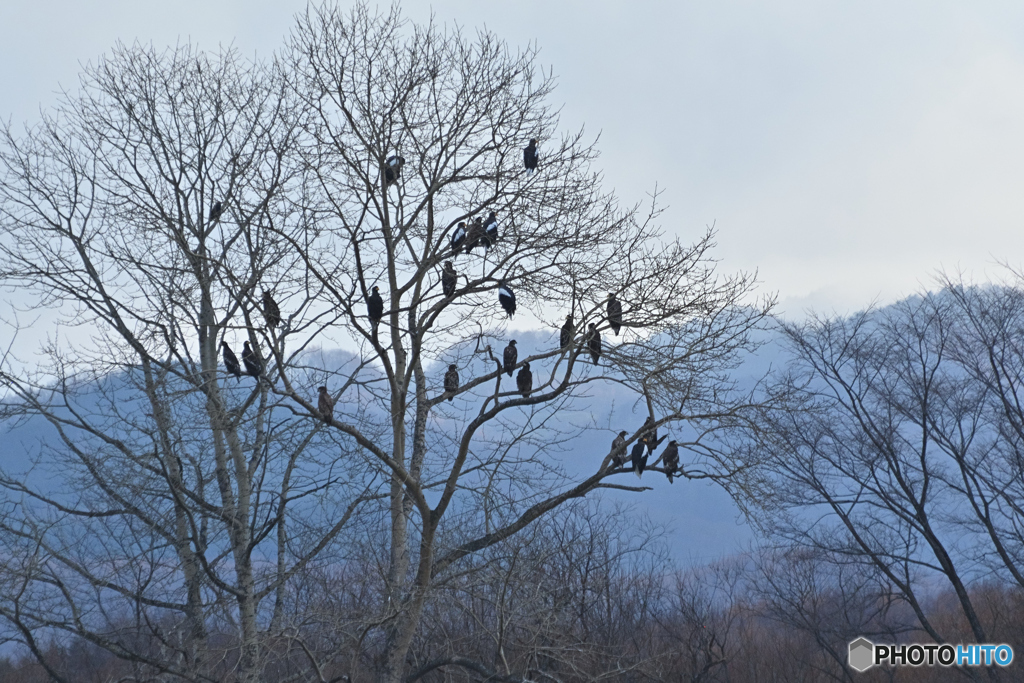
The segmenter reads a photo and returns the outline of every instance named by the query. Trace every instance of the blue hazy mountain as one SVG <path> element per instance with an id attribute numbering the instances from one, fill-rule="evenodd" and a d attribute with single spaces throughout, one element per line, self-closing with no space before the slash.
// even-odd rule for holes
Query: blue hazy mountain
<path id="1" fill-rule="evenodd" d="M 737 552 L 754 536 L 735 503 L 721 487 L 706 480 L 677 479 L 672 485 L 661 472 L 646 472 L 641 480 L 628 471 L 613 477 L 611 483 L 651 488 L 642 492 L 603 490 L 598 496 L 605 505 L 624 504 L 632 505 L 638 518 L 645 516 L 666 530 L 665 540 L 673 557 L 682 563 L 700 562 Z M 572 478 L 591 474 L 609 451 L 611 442 L 619 430 L 636 431 L 643 423 L 648 411 L 644 402 L 615 383 L 588 385 L 587 395 L 565 419 L 566 429 L 574 435 L 569 441 L 540 455 L 554 461 Z M 8 473 L 17 473 L 48 492 L 62 480 L 47 468 L 35 469 L 30 475 L 26 470 L 34 456 L 57 444 L 56 428 L 41 417 L 31 417 L 9 422 L 0 449 L 0 466 Z M 757 353 L 747 357 L 733 373 L 739 390 L 749 390 L 782 355 L 777 333 L 763 332 L 763 344 Z M 129 410 L 130 377 L 116 377 L 103 380 L 102 385 L 77 387 L 78 408 L 101 413 L 112 395 L 125 394 L 119 408 Z M 517 336 L 521 359 L 556 342 L 557 331 L 518 331 Z M 351 363 L 354 356 L 342 351 L 317 352 L 317 364 L 333 370 Z M 230 401 L 241 402 L 255 380 L 245 376 L 239 382 L 230 377 L 223 383 Z M 459 398 L 451 408 L 475 414 L 472 397 Z M 485 372 L 486 364 L 473 362 L 460 370 L 464 383 L 474 371 Z M 672 438 L 683 438 L 684 426 L 670 430 L 661 428 L 660 435 L 670 434 L 658 451 Z M 441 376 L 446 366 L 439 362 L 428 368 L 428 374 Z M 515 380 L 504 377 L 503 390 L 511 390 Z M 290 420 L 307 419 L 284 410 Z M 525 418 L 524 413 L 509 418 L 514 423 Z M 534 367 L 537 377 L 545 368 Z"/>

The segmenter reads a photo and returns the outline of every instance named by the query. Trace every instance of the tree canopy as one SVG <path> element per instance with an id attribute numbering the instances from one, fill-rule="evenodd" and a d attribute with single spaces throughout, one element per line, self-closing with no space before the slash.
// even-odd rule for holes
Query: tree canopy
<path id="1" fill-rule="evenodd" d="M 324 597 L 309 575 L 355 565 L 375 576 L 364 611 L 347 615 L 360 633 L 350 674 L 403 681 L 426 610 L 484 550 L 498 547 L 564 504 L 607 487 L 640 491 L 663 467 L 655 454 L 641 486 L 610 456 L 614 429 L 583 475 L 563 468 L 556 453 L 582 430 L 567 419 L 597 388 L 640 406 L 659 428 L 677 430 L 682 475 L 742 483 L 748 464 L 720 433 L 751 421 L 756 405 L 728 376 L 771 304 L 752 300 L 753 276 L 717 274 L 710 231 L 688 244 L 660 233 L 658 206 L 624 205 L 601 185 L 596 148 L 581 132 L 563 132 L 551 100 L 555 79 L 538 67 L 535 48 L 515 52 L 489 32 L 407 24 L 398 11 L 324 6 L 307 10 L 272 63 L 250 63 L 234 53 L 121 45 L 84 72 L 81 85 L 23 133 L 5 127 L 0 147 L 0 276 L 4 285 L 84 334 L 54 336 L 44 364 L 29 366 L 7 356 L 0 371 L 4 420 L 45 420 L 52 434 L 27 468 L 6 466 L 1 475 L 0 555 L 11 558 L 0 576 L 0 612 L 12 636 L 46 661 L 40 641 L 60 633 L 85 638 L 151 675 L 176 680 L 262 680 L 281 640 L 300 643 L 307 658 L 302 680 L 322 680 L 338 649 L 303 639 L 304 606 Z M 502 352 L 512 334 L 499 286 L 515 295 L 515 324 L 546 332 L 519 346 L 515 369 L 531 368 L 533 389 L 524 392 L 504 373 Z M 454 264 L 455 290 L 443 292 L 443 262 Z M 526 168 L 522 151 L 536 139 L 537 168 Z M 244 344 L 240 378 L 226 358 Z M 626 425 L 628 446 L 645 436 L 639 425 Z M 443 379 L 450 365 L 458 372 L 454 388 Z M 559 340 L 570 315 L 569 343 Z M 620 306 L 609 321 L 609 297 Z"/>

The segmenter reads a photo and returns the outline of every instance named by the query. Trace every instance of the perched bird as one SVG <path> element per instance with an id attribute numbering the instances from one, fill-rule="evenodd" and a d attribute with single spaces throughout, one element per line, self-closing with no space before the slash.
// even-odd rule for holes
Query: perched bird
<path id="1" fill-rule="evenodd" d="M 386 185 L 391 185 L 398 179 L 401 169 L 405 162 L 404 158 L 400 156 L 394 155 L 387 158 L 384 172 Z"/>
<path id="2" fill-rule="evenodd" d="M 318 406 L 318 410 L 325 422 L 330 423 L 333 418 L 333 413 L 334 401 L 328 392 L 327 386 L 319 386 Z"/>
<path id="3" fill-rule="evenodd" d="M 238 359 L 226 342 L 222 341 L 221 345 L 223 352 L 223 359 L 226 370 L 240 380 L 241 375 L 241 371 Z"/>
<path id="4" fill-rule="evenodd" d="M 654 419 L 652 416 L 648 416 L 645 420 L 644 424 L 642 427 L 644 438 L 646 440 L 649 454 L 653 453 L 659 442 L 657 428 L 653 426 L 654 424 Z"/>
<path id="5" fill-rule="evenodd" d="M 626 450 L 626 436 L 628 432 L 623 430 L 614 438 L 612 445 L 612 463 L 615 467 L 619 467 L 624 463 Z"/>
<path id="6" fill-rule="evenodd" d="M 575 333 L 572 314 L 566 316 L 565 324 L 561 327 L 560 340 L 560 348 L 565 349 L 571 345 Z"/>
<path id="7" fill-rule="evenodd" d="M 633 470 L 640 478 L 647 464 L 649 455 L 644 452 L 646 443 L 646 439 L 641 437 L 634 445 L 631 451 L 631 459 Z"/>
<path id="8" fill-rule="evenodd" d="M 459 378 L 456 364 L 450 364 L 448 369 L 444 376 L 444 390 L 447 395 L 448 401 L 453 401 L 453 397 L 459 386 Z"/>
<path id="9" fill-rule="evenodd" d="M 269 328 L 276 328 L 281 322 L 281 316 L 279 307 L 269 291 L 263 291 L 263 311 L 265 319 Z"/>
<path id="10" fill-rule="evenodd" d="M 499 281 L 498 294 L 499 302 L 509 318 L 513 317 L 516 310 L 516 298 L 512 289 L 503 281 Z"/>
<path id="11" fill-rule="evenodd" d="M 504 365 L 503 368 L 509 377 L 512 377 L 514 368 L 516 364 L 518 355 L 516 344 L 516 340 L 510 340 L 510 341 L 504 351 L 503 356 Z"/>
<path id="12" fill-rule="evenodd" d="M 594 323 L 590 323 L 588 329 L 587 337 L 588 339 L 588 348 L 594 364 L 597 365 L 602 351 L 601 344 L 601 337 Z"/>
<path id="13" fill-rule="evenodd" d="M 221 202 L 217 200 L 213 205 L 210 211 L 209 216 L 209 221 L 218 221 L 222 214 L 223 210 L 223 206 Z"/>
<path id="14" fill-rule="evenodd" d="M 450 244 L 451 242 L 452 255 L 457 256 L 461 251 L 467 237 L 466 224 L 465 222 L 459 222 L 451 237 Z"/>
<path id="15" fill-rule="evenodd" d="M 533 381 L 532 373 L 530 369 L 530 362 L 525 362 L 516 377 L 517 388 L 524 398 L 529 396 L 530 392 L 532 391 Z"/>
<path id="16" fill-rule="evenodd" d="M 242 360 L 246 373 L 254 377 L 259 378 L 262 373 L 262 363 L 256 353 L 251 349 L 248 341 L 243 342 Z"/>
<path id="17" fill-rule="evenodd" d="M 484 245 L 485 235 L 485 231 L 481 217 L 476 217 L 470 225 L 468 231 L 465 248 L 467 253 L 471 253 L 472 250 L 478 246 Z"/>
<path id="18" fill-rule="evenodd" d="M 445 298 L 450 297 L 455 293 L 457 282 L 457 274 L 453 266 L 451 261 L 445 261 L 442 272 L 441 279 L 442 288 Z"/>
<path id="19" fill-rule="evenodd" d="M 539 157 L 536 146 L 537 144 L 537 139 L 531 139 L 527 147 L 523 151 L 524 165 L 526 169 L 532 173 L 537 168 Z"/>
<path id="20" fill-rule="evenodd" d="M 367 297 L 366 304 L 367 302 L 368 315 L 372 323 L 374 332 L 376 332 L 378 326 L 383 316 L 384 307 L 383 300 L 379 292 L 379 286 L 373 286 L 371 294 Z"/>
<path id="21" fill-rule="evenodd" d="M 618 336 L 622 323 L 622 309 L 621 302 L 618 301 L 614 293 L 610 293 L 607 305 L 607 313 L 610 324 L 615 335 Z"/>
<path id="22" fill-rule="evenodd" d="M 492 210 L 484 223 L 484 234 L 482 242 L 485 250 L 487 250 L 497 242 L 498 238 L 498 225 L 496 215 Z"/>
<path id="23" fill-rule="evenodd" d="M 673 483 L 673 475 L 679 467 L 679 458 L 677 442 L 674 440 L 670 440 L 663 455 L 663 462 L 669 482 Z"/>

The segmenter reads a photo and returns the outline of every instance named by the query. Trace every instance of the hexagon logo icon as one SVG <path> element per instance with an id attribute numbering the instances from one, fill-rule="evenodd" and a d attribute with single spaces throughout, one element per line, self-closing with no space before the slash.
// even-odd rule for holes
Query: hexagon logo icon
<path id="1" fill-rule="evenodd" d="M 849 666 L 856 671 L 861 672 L 865 671 L 873 665 L 874 644 L 862 636 L 849 644 Z"/>

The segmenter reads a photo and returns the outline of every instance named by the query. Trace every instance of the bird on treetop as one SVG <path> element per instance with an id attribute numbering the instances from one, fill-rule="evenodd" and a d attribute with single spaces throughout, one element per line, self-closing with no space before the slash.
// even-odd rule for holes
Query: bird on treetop
<path id="1" fill-rule="evenodd" d="M 485 231 L 481 217 L 476 217 L 470 225 L 468 231 L 465 250 L 470 254 L 475 247 L 484 245 L 485 237 Z"/>
<path id="2" fill-rule="evenodd" d="M 575 330 L 574 328 L 573 317 L 570 313 L 566 318 L 565 322 L 561 328 L 560 337 L 560 348 L 565 349 L 569 347 L 573 339 Z"/>
<path id="3" fill-rule="evenodd" d="M 515 365 L 517 361 L 518 353 L 516 345 L 516 340 L 510 340 L 503 353 L 503 358 L 504 364 L 503 368 L 509 377 L 512 377 Z"/>
<path id="4" fill-rule="evenodd" d="M 450 364 L 448 369 L 444 376 L 444 388 L 448 401 L 453 401 L 454 395 L 459 386 L 459 378 L 456 364 Z"/>
<path id="5" fill-rule="evenodd" d="M 260 377 L 262 373 L 262 363 L 257 355 L 251 347 L 248 340 L 243 343 L 242 360 L 246 370 L 246 373 L 256 378 Z"/>
<path id="6" fill-rule="evenodd" d="M 272 329 L 277 327 L 281 322 L 280 308 L 274 299 L 270 291 L 263 291 L 263 313 L 268 327 Z"/>
<path id="7" fill-rule="evenodd" d="M 329 394 L 326 386 L 319 387 L 318 404 L 318 410 L 325 422 L 330 423 L 333 418 L 333 413 L 334 401 Z"/>
<path id="8" fill-rule="evenodd" d="M 238 359 L 225 341 L 221 341 L 221 345 L 223 352 L 223 359 L 225 367 L 229 374 L 233 374 L 236 378 L 240 379 L 241 375 L 241 371 Z"/>
<path id="9" fill-rule="evenodd" d="M 446 298 L 451 296 L 455 293 L 458 276 L 453 266 L 451 261 L 445 261 L 442 270 L 441 280 L 443 293 Z"/>
<path id="10" fill-rule="evenodd" d="M 609 321 L 614 334 L 618 336 L 622 323 L 622 308 L 621 304 L 617 299 L 614 293 L 610 293 L 607 305 L 607 312 Z"/>
<path id="11" fill-rule="evenodd" d="M 624 462 L 626 450 L 626 436 L 628 432 L 623 429 L 614 439 L 612 445 L 612 464 L 617 467 L 621 466 Z"/>
<path id="12" fill-rule="evenodd" d="M 530 363 L 526 361 L 516 376 L 517 388 L 524 398 L 529 397 L 530 392 L 532 391 L 533 381 L 532 373 L 530 369 Z"/>
<path id="13" fill-rule="evenodd" d="M 642 474 L 647 464 L 649 455 L 645 453 L 646 438 L 640 438 L 634 445 L 631 451 L 631 459 L 633 470 L 639 478 Z"/>
<path id="14" fill-rule="evenodd" d="M 531 139 L 527 147 L 523 149 L 524 155 L 524 167 L 531 173 L 538 167 L 539 156 L 537 150 L 537 139 Z"/>
<path id="15" fill-rule="evenodd" d="M 602 352 L 601 339 L 600 335 L 594 323 L 590 323 L 588 327 L 588 347 L 594 365 L 597 365 Z"/>
<path id="16" fill-rule="evenodd" d="M 500 280 L 498 288 L 499 302 L 509 318 L 513 317 L 516 310 L 516 298 L 514 293 L 510 286 Z"/>
<path id="17" fill-rule="evenodd" d="M 405 162 L 404 158 L 397 155 L 393 155 L 386 160 L 385 171 L 385 181 L 386 185 L 391 185 L 398 179 L 401 169 Z"/>
<path id="18" fill-rule="evenodd" d="M 464 222 L 459 222 L 451 237 L 450 243 L 453 256 L 457 256 L 461 251 L 467 236 L 466 223 Z"/>
<path id="19" fill-rule="evenodd" d="M 648 416 L 645 420 L 644 424 L 642 427 L 644 437 L 647 442 L 648 454 L 652 453 L 659 443 L 657 427 L 653 425 L 655 421 L 652 416 Z"/>
<path id="20" fill-rule="evenodd" d="M 498 241 L 498 225 L 496 215 L 492 210 L 484 223 L 484 234 L 482 240 L 485 252 Z"/>
<path id="21" fill-rule="evenodd" d="M 674 440 L 670 440 L 663 455 L 663 463 L 669 483 L 673 483 L 673 476 L 679 466 L 679 456 L 677 442 Z"/>
<path id="22" fill-rule="evenodd" d="M 373 286 L 372 292 L 367 298 L 367 303 L 368 315 L 373 325 L 373 329 L 375 332 L 383 316 L 384 307 L 383 300 L 379 292 L 379 286 Z"/>

